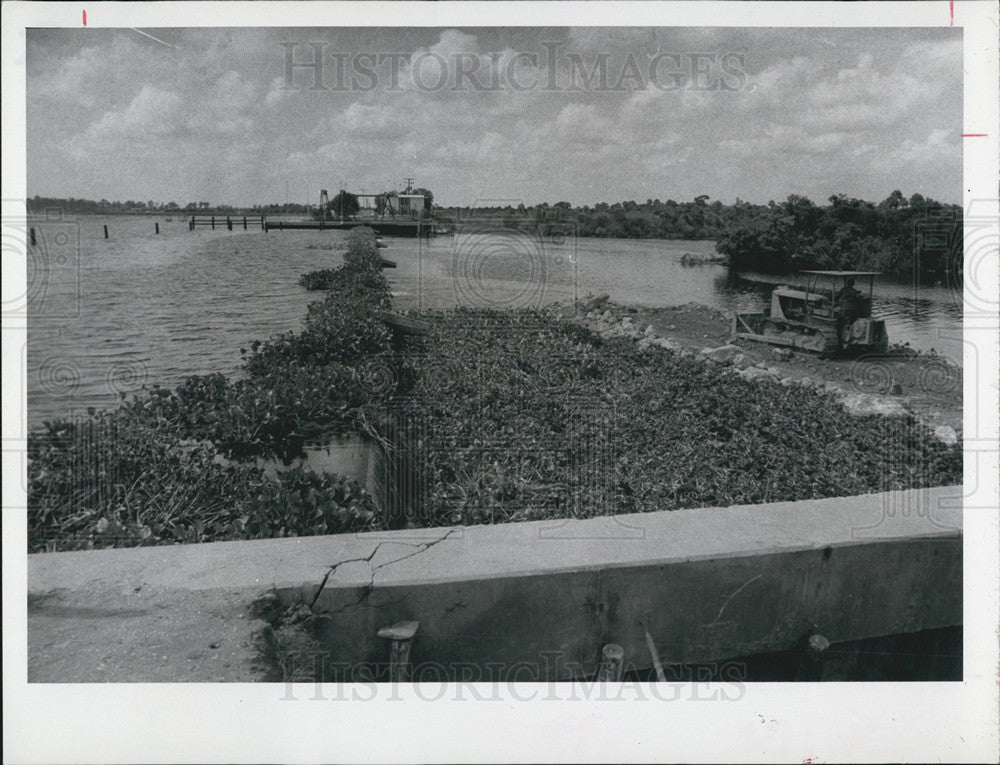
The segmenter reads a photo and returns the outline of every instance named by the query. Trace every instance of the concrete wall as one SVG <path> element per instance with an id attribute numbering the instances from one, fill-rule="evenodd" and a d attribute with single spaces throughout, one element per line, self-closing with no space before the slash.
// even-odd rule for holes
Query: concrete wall
<path id="1" fill-rule="evenodd" d="M 378 628 L 406 618 L 422 623 L 411 655 L 415 663 L 453 662 L 514 667 L 521 678 L 564 678 L 593 673 L 603 643 L 619 642 L 637 668 L 650 665 L 642 624 L 649 628 L 664 663 L 709 662 L 749 654 L 787 650 L 812 628 L 836 642 L 961 624 L 961 541 L 959 512 L 942 508 L 955 489 L 759 506 L 707 509 L 604 518 L 561 524 L 543 522 L 462 529 L 439 544 L 409 553 L 389 535 L 384 556 L 364 564 L 370 579 L 360 587 L 338 569 L 328 580 L 313 609 L 325 615 L 320 631 L 334 658 L 352 663 L 384 661 L 386 647 L 372 638 Z"/>
<path id="2" fill-rule="evenodd" d="M 387 646 L 375 637 L 378 629 L 407 618 L 421 622 L 411 659 L 428 665 L 428 679 L 439 677 L 439 665 L 463 665 L 525 680 L 565 678 L 593 672 L 602 644 L 617 641 L 637 667 L 650 664 L 641 625 L 648 625 L 664 662 L 703 662 L 787 649 L 812 628 L 835 642 L 955 625 L 962 623 L 961 486 L 856 497 L 562 521 L 108 551 L 29 555 L 29 590 L 37 600 L 53 593 L 91 597 L 115 596 L 122 630 L 130 630 L 122 599 L 144 590 L 161 594 L 163 603 L 212 592 L 232 603 L 246 604 L 271 587 L 288 603 L 314 600 L 312 622 L 332 660 L 349 663 L 386 661 Z M 58 624 L 29 613 L 29 655 L 41 680 L 46 662 L 73 648 L 45 638 Z M 145 679 L 141 653 L 133 655 L 135 680 Z"/>

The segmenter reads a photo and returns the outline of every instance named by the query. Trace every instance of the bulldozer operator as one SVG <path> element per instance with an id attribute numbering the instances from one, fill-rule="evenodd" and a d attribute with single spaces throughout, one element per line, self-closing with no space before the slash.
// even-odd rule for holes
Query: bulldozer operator
<path id="1" fill-rule="evenodd" d="M 855 279 L 851 277 L 846 280 L 845 286 L 835 295 L 835 312 L 838 343 L 841 350 L 845 347 L 849 338 L 845 338 L 845 332 L 849 333 L 851 327 L 856 319 L 860 318 L 863 313 L 863 295 L 854 287 Z"/>

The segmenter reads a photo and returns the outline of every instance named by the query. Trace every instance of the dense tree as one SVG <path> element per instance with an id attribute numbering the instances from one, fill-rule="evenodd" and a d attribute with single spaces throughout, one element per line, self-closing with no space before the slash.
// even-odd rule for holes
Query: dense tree
<path id="1" fill-rule="evenodd" d="M 424 210 L 429 211 L 432 209 L 434 196 L 430 190 L 423 188 L 415 188 L 412 193 L 417 194 L 424 194 Z"/>
<path id="2" fill-rule="evenodd" d="M 841 195 L 830 196 L 828 206 L 819 207 L 803 197 L 791 196 L 781 205 L 753 206 L 738 202 L 732 215 L 717 241 L 718 250 L 728 256 L 734 268 L 778 272 L 802 268 L 878 270 L 897 277 L 918 277 L 922 280 L 938 281 L 961 271 L 962 233 L 962 212 L 960 207 L 940 203 L 915 194 L 907 201 L 897 189 L 878 205 Z"/>
<path id="3" fill-rule="evenodd" d="M 360 210 L 360 204 L 358 196 L 349 192 L 341 191 L 329 202 L 328 208 L 333 217 L 342 218 L 350 218 L 357 215 Z"/>
<path id="4" fill-rule="evenodd" d="M 784 201 L 757 206 L 738 199 L 730 206 L 701 195 L 690 202 L 650 199 L 641 204 L 632 200 L 610 204 L 603 202 L 575 208 L 564 202 L 507 208 L 438 208 L 435 215 L 456 222 L 473 216 L 480 220 L 492 217 L 499 226 L 533 227 L 545 233 L 558 232 L 590 237 L 648 238 L 714 240 L 734 268 L 778 272 L 805 268 L 870 269 L 905 278 L 917 275 L 924 280 L 940 280 L 961 270 L 962 212 L 958 206 L 942 204 L 916 194 L 907 199 L 898 189 L 878 204 L 841 195 L 832 195 L 822 207 L 802 195 L 791 195 Z"/>

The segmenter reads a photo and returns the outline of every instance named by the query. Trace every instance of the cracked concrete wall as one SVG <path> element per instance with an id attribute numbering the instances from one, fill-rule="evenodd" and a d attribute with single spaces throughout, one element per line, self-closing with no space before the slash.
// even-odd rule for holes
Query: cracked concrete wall
<path id="1" fill-rule="evenodd" d="M 787 649 L 811 628 L 837 642 L 962 624 L 962 487 L 942 487 L 853 497 L 570 520 L 157 547 L 28 555 L 28 594 L 36 599 L 58 591 L 63 610 L 27 612 L 29 656 L 34 667 L 62 667 L 59 673 L 80 681 L 100 678 L 82 657 L 103 651 L 116 634 L 131 640 L 115 676 L 137 680 L 187 677 L 190 605 L 217 600 L 227 613 L 249 613 L 250 604 L 269 591 L 306 611 L 330 658 L 351 664 L 386 661 L 389 647 L 375 636 L 379 629 L 407 619 L 421 622 L 410 657 L 435 673 L 472 670 L 525 680 L 563 678 L 592 672 L 602 644 L 613 641 L 625 646 L 627 661 L 640 668 L 649 664 L 642 625 L 648 626 L 664 662 L 701 662 Z M 132 640 L 136 620 L 110 612 L 84 623 L 75 613 L 97 601 L 118 598 L 141 610 L 154 600 L 161 613 L 178 616 L 155 624 L 156 641 Z"/>
<path id="2" fill-rule="evenodd" d="M 331 565 L 317 588 L 305 594 L 315 616 L 313 626 L 333 661 L 349 664 L 385 662 L 388 647 L 375 637 L 378 629 L 398 621 L 417 620 L 421 626 L 410 656 L 416 664 L 425 663 L 433 678 L 446 665 L 486 667 L 532 679 L 562 679 L 594 673 L 602 645 L 612 641 L 625 646 L 629 662 L 639 669 L 650 665 L 642 624 L 654 635 L 662 661 L 672 663 L 714 662 L 742 655 L 788 650 L 813 629 L 835 643 L 962 624 L 962 554 L 960 486 L 856 497 L 591 519 L 583 521 L 458 528 L 418 541 L 391 534 L 371 545 L 367 554 Z"/>
<path id="3" fill-rule="evenodd" d="M 502 678 L 511 674 L 522 680 L 564 679 L 594 674 L 602 645 L 613 641 L 624 646 L 628 663 L 642 669 L 652 663 L 644 641 L 643 623 L 653 635 L 664 663 L 694 663 L 719 661 L 742 655 L 788 650 L 811 629 L 839 642 L 961 624 L 961 539 L 957 537 L 928 540 L 899 540 L 841 546 L 827 550 L 801 550 L 703 560 L 640 563 L 599 570 L 547 570 L 528 575 L 421 584 L 394 583 L 371 587 L 324 586 L 313 604 L 318 635 L 334 660 L 351 664 L 386 661 L 387 645 L 375 637 L 377 630 L 398 621 L 417 619 L 421 625 L 411 653 L 418 680 L 423 664 L 429 680 L 457 675 L 462 666 L 490 667 Z"/>

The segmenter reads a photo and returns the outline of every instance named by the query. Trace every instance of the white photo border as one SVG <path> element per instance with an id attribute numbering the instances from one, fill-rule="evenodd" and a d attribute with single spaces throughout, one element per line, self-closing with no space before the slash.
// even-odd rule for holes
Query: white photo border
<path id="1" fill-rule="evenodd" d="M 964 429 L 978 437 L 966 450 L 964 681 L 952 683 L 747 684 L 740 698 L 727 702 L 685 699 L 682 703 L 602 703 L 544 685 L 507 688 L 499 700 L 475 702 L 469 692 L 460 698 L 412 688 L 380 691 L 370 702 L 311 701 L 312 687 L 303 686 L 296 702 L 284 700 L 285 687 L 262 684 L 27 684 L 26 669 L 26 531 L 23 513 L 3 512 L 3 680 L 5 759 L 12 762 L 435 761 L 796 761 L 996 761 L 998 750 L 998 540 L 997 433 L 998 328 L 996 322 L 966 321 L 967 354 L 975 353 L 982 377 L 965 380 L 965 395 L 988 403 Z M 981 204 L 997 226 L 998 118 L 997 5 L 986 0 L 951 2 L 538 2 L 386 2 L 328 3 L 286 2 L 10 3 L 3 4 L 3 200 L 25 200 L 25 28 L 80 26 L 83 10 L 89 27 L 254 26 L 573 26 L 962 27 L 965 53 L 964 132 L 988 136 L 964 141 L 965 209 Z M 26 327 L 8 322 L 3 328 L 4 507 L 23 507 L 22 460 L 7 435 L 21 433 L 25 390 L 21 359 Z M 4 278 L 25 281 L 25 266 L 4 254 Z M 1000 285 L 997 259 L 982 272 L 987 284 Z"/>

